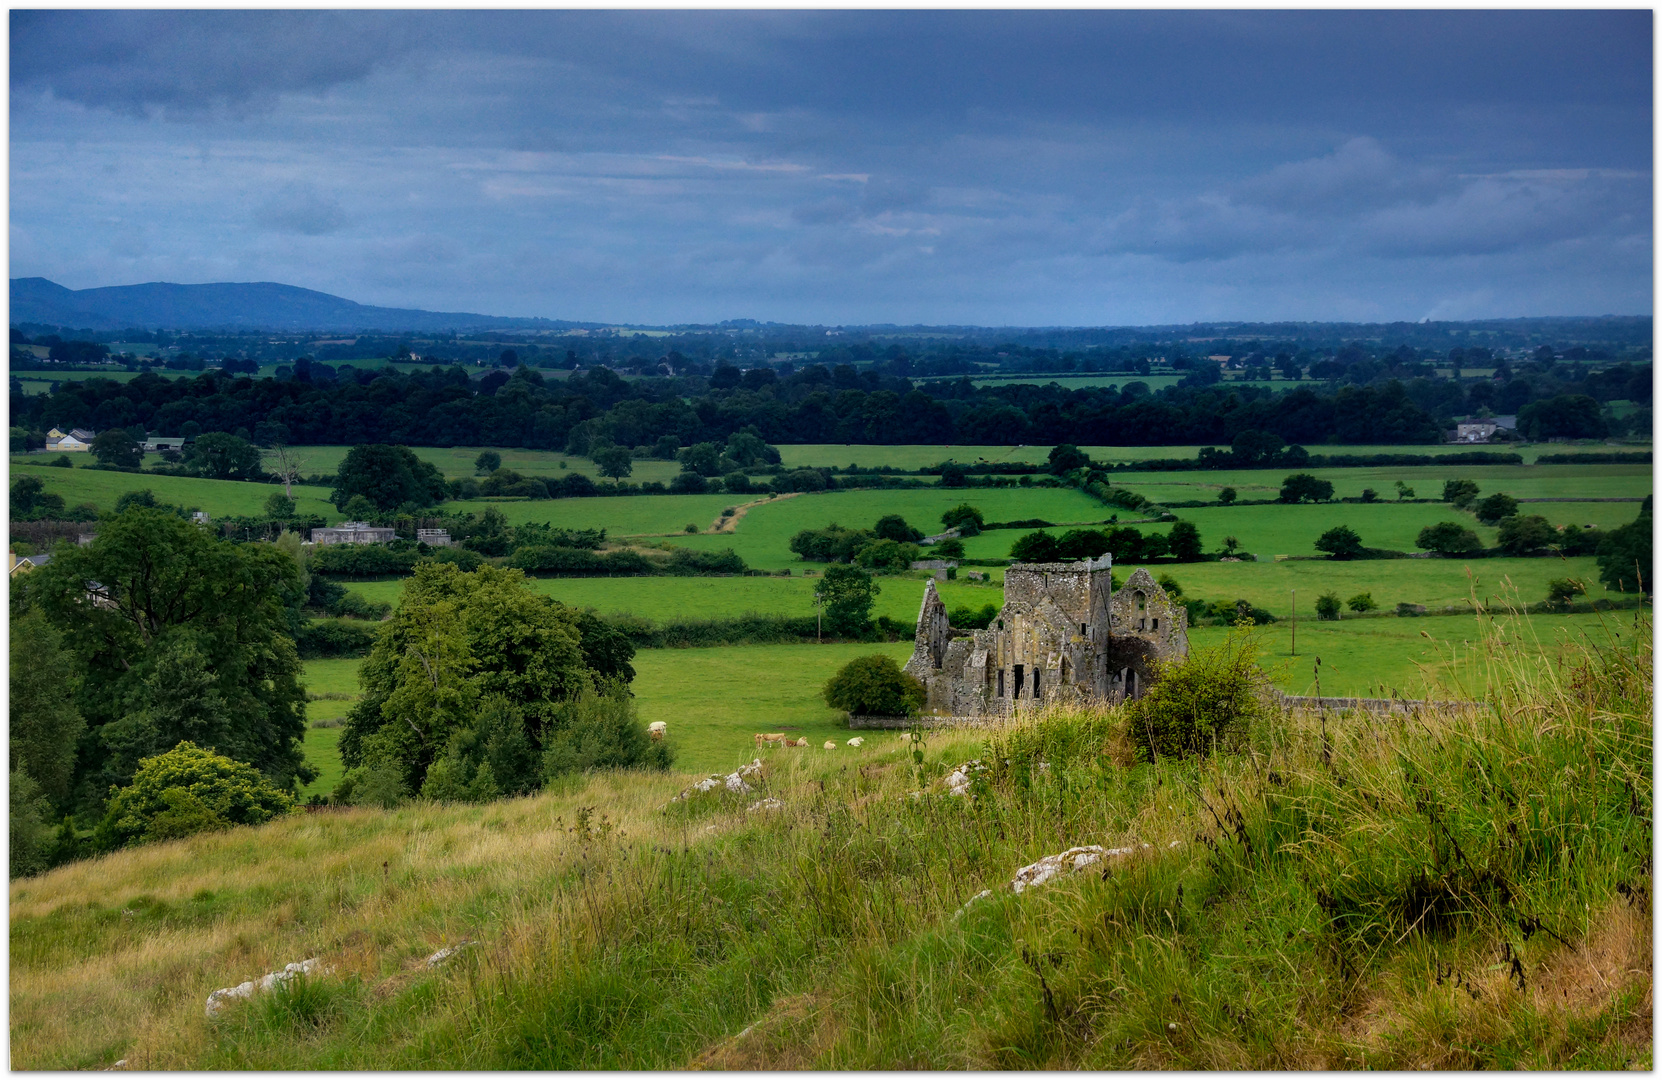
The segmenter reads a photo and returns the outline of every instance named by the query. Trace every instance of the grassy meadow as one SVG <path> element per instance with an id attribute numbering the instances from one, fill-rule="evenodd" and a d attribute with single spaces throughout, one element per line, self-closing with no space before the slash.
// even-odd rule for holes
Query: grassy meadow
<path id="1" fill-rule="evenodd" d="M 1397 717 L 1261 713 L 1210 757 L 1138 760 L 1126 710 L 1053 711 L 987 730 L 930 735 L 914 757 L 904 737 L 877 733 L 859 750 L 771 751 L 752 792 L 675 801 L 689 774 L 596 773 L 521 800 L 309 814 L 117 852 L 10 884 L 10 1061 L 16 1069 L 334 1069 L 1091 1069 L 1648 1069 L 1652 1067 L 1652 673 L 1647 624 L 1611 649 L 1540 652 L 1531 629 L 1504 618 L 1473 629 L 1474 662 L 1497 675 L 1494 709 Z M 311 956 L 325 969 L 205 1019 L 207 994 Z M 1017 892 L 1011 877 L 1038 858 L 1090 843 L 1127 851 Z M 991 763 L 962 798 L 946 794 L 946 773 L 972 758 Z M 750 692 L 770 674 L 754 663 L 749 684 L 711 682 L 711 689 Z M 424 958 L 462 941 L 473 943 L 439 967 Z"/>
<path id="2" fill-rule="evenodd" d="M 1113 475 L 1113 484 L 1128 488 L 1156 502 L 1167 502 L 1215 499 L 1222 487 L 1234 487 L 1240 499 L 1275 499 L 1285 476 L 1299 470 L 1332 482 L 1336 498 L 1361 498 L 1364 488 L 1373 488 L 1384 501 L 1396 500 L 1395 482 L 1400 481 L 1413 488 L 1418 498 L 1439 499 L 1445 481 L 1464 478 L 1478 483 L 1481 497 L 1502 492 L 1517 498 L 1568 498 L 1641 497 L 1650 492 L 1652 471 L 1649 465 L 1566 465 L 1385 467 L 1294 470 L 1203 470 L 1162 473 L 1124 472 Z"/>
<path id="3" fill-rule="evenodd" d="M 558 479 L 571 472 L 581 473 L 600 483 L 612 483 L 610 479 L 601 476 L 597 465 L 588 458 L 561 452 L 515 448 L 469 447 L 411 447 L 417 457 L 435 465 L 446 478 L 452 480 L 478 475 L 474 462 L 480 453 L 490 449 L 500 455 L 503 467 L 540 479 Z M 306 474 L 334 474 L 351 448 L 347 446 L 319 446 L 300 447 L 296 451 L 302 462 L 301 471 Z M 627 479 L 633 483 L 656 481 L 667 483 L 681 471 L 678 462 L 639 458 L 633 462 L 633 471 Z M 268 453 L 268 468 L 274 455 Z"/>
<path id="4" fill-rule="evenodd" d="M 159 501 L 201 509 L 212 517 L 237 516 L 262 516 L 265 502 L 281 485 L 74 468 L 39 467 L 55 455 L 12 455 L 12 478 L 25 474 L 42 480 L 46 491 L 61 495 L 70 507 L 89 501 L 102 511 L 113 510 L 116 500 L 126 492 L 149 488 Z M 296 485 L 292 488 L 299 514 L 320 514 L 333 523 L 343 518 L 328 501 L 329 488 Z M 89 455 L 71 455 L 80 464 L 91 463 Z"/>

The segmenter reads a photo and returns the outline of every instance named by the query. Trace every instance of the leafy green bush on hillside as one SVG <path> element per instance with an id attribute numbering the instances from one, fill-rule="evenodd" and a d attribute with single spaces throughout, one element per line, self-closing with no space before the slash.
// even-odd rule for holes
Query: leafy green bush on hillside
<path id="1" fill-rule="evenodd" d="M 1162 663 L 1147 693 L 1129 704 L 1127 721 L 1131 739 L 1150 762 L 1163 756 L 1184 757 L 1240 746 L 1252 722 L 1265 713 L 1271 685 L 1257 662 L 1261 646 L 1248 630 L 1236 630 L 1215 647 L 1193 651 L 1185 661 Z"/>
<path id="2" fill-rule="evenodd" d="M 169 839 L 241 825 L 258 825 L 292 809 L 293 798 L 270 783 L 258 770 L 183 740 L 170 752 L 141 761 L 130 785 L 117 791 L 97 832 L 96 843 L 106 850 L 135 843 Z"/>
<path id="3" fill-rule="evenodd" d="M 878 654 L 859 658 L 848 663 L 827 682 L 823 692 L 829 706 L 853 714 L 892 716 L 910 715 L 922 707 L 926 698 L 925 690 L 920 682 L 900 669 L 893 659 L 885 655 Z"/>

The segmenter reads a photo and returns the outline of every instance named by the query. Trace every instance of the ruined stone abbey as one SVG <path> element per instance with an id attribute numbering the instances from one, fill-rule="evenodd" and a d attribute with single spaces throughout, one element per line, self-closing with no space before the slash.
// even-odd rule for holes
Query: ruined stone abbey
<path id="1" fill-rule="evenodd" d="M 1112 587 L 1110 555 L 1073 563 L 1013 564 L 1006 569 L 1003 608 L 985 630 L 954 629 L 932 581 L 926 583 L 914 653 L 904 669 L 923 683 L 929 693 L 924 711 L 939 716 L 972 717 L 998 716 L 1051 703 L 1115 702 L 1139 696 L 1154 676 L 1157 661 L 1187 657 L 1187 609 L 1172 602 L 1146 569 L 1139 568 L 1117 592 Z"/>

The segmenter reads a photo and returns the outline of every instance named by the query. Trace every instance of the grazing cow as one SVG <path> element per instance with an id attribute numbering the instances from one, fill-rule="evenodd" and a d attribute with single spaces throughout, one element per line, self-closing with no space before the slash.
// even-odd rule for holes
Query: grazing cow
<path id="1" fill-rule="evenodd" d="M 753 736 L 755 745 L 758 748 L 768 745 L 782 746 L 786 743 L 787 739 L 784 733 L 758 733 Z"/>
<path id="2" fill-rule="evenodd" d="M 650 738 L 654 741 L 660 741 L 666 736 L 667 730 L 667 724 L 663 721 L 657 721 L 649 724 L 648 729 Z"/>

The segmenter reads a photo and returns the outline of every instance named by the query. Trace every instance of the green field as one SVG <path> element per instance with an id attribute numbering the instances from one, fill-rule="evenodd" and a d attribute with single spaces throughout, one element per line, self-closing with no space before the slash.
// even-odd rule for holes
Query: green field
<path id="1" fill-rule="evenodd" d="M 794 575 L 790 577 L 701 577 L 531 578 L 530 588 L 577 608 L 592 608 L 604 614 L 631 614 L 659 622 L 683 619 L 726 618 L 749 613 L 808 616 L 815 614 L 812 594 L 816 578 Z M 881 577 L 873 614 L 909 622 L 917 618 L 926 582 L 915 577 Z M 962 604 L 978 609 L 988 603 L 1002 605 L 1002 590 L 999 586 L 950 581 L 936 585 L 948 607 Z M 371 600 L 396 605 L 400 602 L 403 579 L 347 583 L 347 588 Z"/>
<path id="2" fill-rule="evenodd" d="M 752 508 L 732 534 L 693 536 L 674 541 L 677 545 L 709 550 L 732 546 L 750 566 L 761 569 L 800 568 L 807 566 L 789 548 L 790 538 L 803 529 L 821 529 L 833 522 L 848 528 L 870 528 L 885 514 L 900 514 L 909 524 L 929 534 L 939 530 L 941 513 L 965 501 L 981 510 L 988 521 L 1036 518 L 1058 522 L 1095 522 L 1105 520 L 1116 511 L 1073 489 L 1033 489 L 1011 488 L 973 490 L 932 488 L 827 492 L 781 499 Z"/>
<path id="3" fill-rule="evenodd" d="M 1399 603 L 1422 604 L 1432 608 L 1463 605 L 1473 594 L 1485 604 L 1508 600 L 1531 603 L 1546 600 L 1548 580 L 1570 576 L 1588 584 L 1588 599 L 1617 598 L 1599 584 L 1597 564 L 1591 555 L 1576 558 L 1492 559 L 1471 560 L 1441 559 L 1338 561 L 1323 560 L 1271 562 L 1205 563 L 1148 567 L 1156 576 L 1169 575 L 1179 582 L 1186 597 L 1210 600 L 1246 599 L 1281 619 L 1290 617 L 1295 589 L 1301 622 L 1313 616 L 1316 597 L 1330 590 L 1346 600 L 1360 592 L 1370 592 L 1380 608 L 1393 608 Z M 1117 576 L 1128 574 L 1134 566 L 1115 566 Z"/>
<path id="4" fill-rule="evenodd" d="M 1386 618 L 1322 622 L 1300 618 L 1297 627 L 1297 656 L 1292 655 L 1293 626 L 1284 621 L 1257 630 L 1263 645 L 1261 660 L 1276 686 L 1289 694 L 1316 695 L 1318 687 L 1322 695 L 1474 700 L 1482 698 L 1489 688 L 1488 671 L 1475 661 L 1481 624 L 1476 616 L 1434 618 Z M 1555 648 L 1572 639 L 1607 644 L 1610 635 L 1634 633 L 1635 611 L 1513 618 L 1505 615 L 1498 620 L 1511 634 Z M 1197 627 L 1190 631 L 1191 647 L 1204 648 L 1222 641 L 1229 631 L 1222 627 Z"/>
<path id="5" fill-rule="evenodd" d="M 842 742 L 853 734 L 864 734 L 869 739 L 894 737 L 880 732 L 850 733 L 842 723 L 842 714 L 830 709 L 820 696 L 823 685 L 842 665 L 859 656 L 882 652 L 903 663 L 913 650 L 912 642 L 877 645 L 787 645 L 692 649 L 642 650 L 633 661 L 638 674 L 633 687 L 643 722 L 665 721 L 677 750 L 676 769 L 689 772 L 726 771 L 757 756 L 752 737 L 757 732 L 781 732 L 810 739 L 808 748 L 763 753 L 822 754 L 825 740 Z"/>
<path id="6" fill-rule="evenodd" d="M 701 530 L 709 528 L 724 508 L 746 501 L 755 496 L 703 495 L 648 495 L 641 496 L 596 497 L 547 500 L 502 501 L 483 500 L 446 502 L 442 507 L 445 512 L 482 514 L 487 507 L 494 507 L 502 512 L 509 524 L 544 522 L 563 528 L 605 528 L 610 536 L 680 534 L 689 523 Z"/>
<path id="7" fill-rule="evenodd" d="M 474 463 L 481 452 L 492 449 L 501 456 L 503 467 L 541 479 L 557 479 L 571 472 L 581 473 L 600 483 L 611 484 L 610 478 L 602 478 L 595 463 L 588 458 L 554 451 L 475 446 L 471 447 L 410 447 L 418 458 L 433 463 L 448 480 L 478 475 Z M 307 475 L 335 473 L 351 447 L 345 446 L 307 446 L 294 449 L 302 461 L 301 472 Z M 678 462 L 643 458 L 634 460 L 633 471 L 626 481 L 633 483 L 655 481 L 667 483 L 682 471 Z M 267 453 L 267 465 L 272 465 L 273 454 Z"/>
<path id="8" fill-rule="evenodd" d="M 1395 482 L 1399 480 L 1413 488 L 1418 498 L 1439 498 L 1445 480 L 1468 479 L 1478 483 L 1481 495 L 1503 492 L 1518 498 L 1577 498 L 1643 496 L 1652 492 L 1651 465 L 1593 465 L 1380 467 L 1376 468 L 1188 471 L 1163 473 L 1119 472 L 1111 481 L 1157 502 L 1213 500 L 1224 486 L 1235 487 L 1239 499 L 1275 499 L 1285 476 L 1297 470 L 1333 482 L 1336 498 L 1361 497 L 1364 488 L 1373 488 L 1382 500 L 1395 501 Z"/>
<path id="9" fill-rule="evenodd" d="M 214 518 L 229 516 L 261 516 L 266 502 L 273 493 L 282 491 L 281 485 L 109 471 L 80 468 L 68 469 L 37 466 L 50 458 L 12 456 L 13 478 L 22 473 L 42 479 L 46 491 L 61 495 L 70 507 L 89 501 L 103 511 L 113 510 L 116 500 L 125 492 L 149 488 L 158 500 L 182 506 L 199 508 Z M 296 484 L 293 490 L 299 514 L 320 514 L 333 523 L 342 517 L 328 501 L 329 489 Z"/>
<path id="10" fill-rule="evenodd" d="M 792 467 L 860 464 L 861 468 L 887 466 L 912 471 L 950 459 L 964 464 L 980 461 L 1046 463 L 1051 445 L 945 445 L 913 444 L 888 446 L 853 444 L 803 444 L 779 446 L 784 465 Z M 1649 451 L 1650 444 L 1608 445 L 1601 442 L 1585 444 L 1540 443 L 1521 446 L 1498 444 L 1471 447 L 1446 444 L 1408 446 L 1388 445 L 1311 445 L 1306 448 L 1313 454 L 1348 455 L 1393 454 L 1438 455 L 1476 450 L 1520 454 L 1527 464 L 1542 454 Z M 1201 446 L 1081 446 L 1095 461 L 1115 463 L 1156 459 L 1196 458 Z M 1415 467 L 1404 470 L 1406 482 L 1414 486 L 1413 477 L 1435 467 Z M 1246 474 L 1263 480 L 1274 470 L 1248 470 Z M 1152 474 L 1143 474 L 1154 480 L 1189 474 Z M 1131 474 L 1116 478 L 1116 483 L 1131 484 Z M 1205 473 L 1201 476 L 1216 476 L 1220 473 Z"/>

